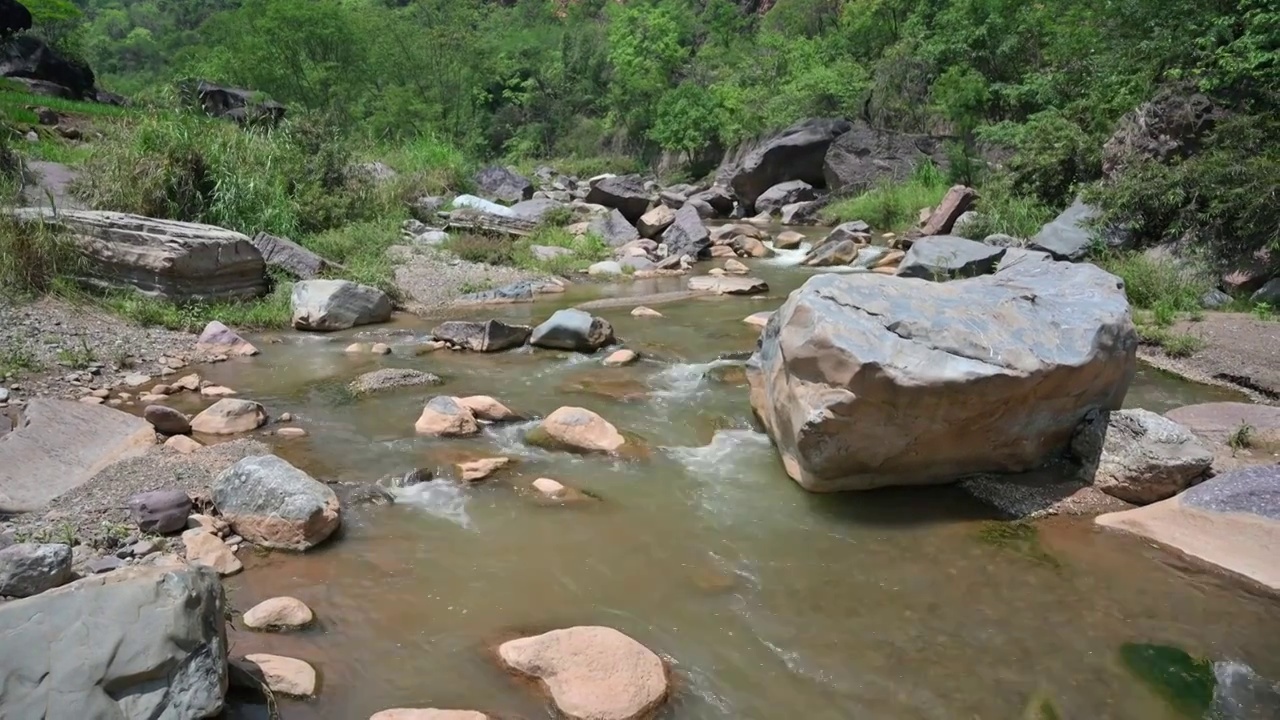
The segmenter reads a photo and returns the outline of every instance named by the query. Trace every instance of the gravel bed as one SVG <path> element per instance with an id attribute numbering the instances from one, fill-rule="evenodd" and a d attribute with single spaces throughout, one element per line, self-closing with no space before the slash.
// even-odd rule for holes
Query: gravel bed
<path id="1" fill-rule="evenodd" d="M 520 281 L 546 278 L 543 274 L 514 267 L 490 265 L 465 261 L 444 250 L 428 247 L 392 246 L 387 253 L 398 265 L 395 271 L 395 283 L 406 296 L 406 308 L 412 312 L 419 313 L 447 305 L 463 294 L 501 286 Z"/>
<path id="2" fill-rule="evenodd" d="M 35 367 L 30 370 L 22 370 L 0 379 L 0 398 L 0 409 L 8 403 L 20 405 L 24 398 L 42 396 L 74 399 L 89 394 L 93 389 L 119 387 L 128 375 L 138 373 L 153 377 L 167 376 L 187 365 L 193 359 L 196 336 L 185 333 L 139 326 L 95 308 L 49 298 L 17 305 L 0 299 L 0 368 L 14 364 L 16 358 Z"/>

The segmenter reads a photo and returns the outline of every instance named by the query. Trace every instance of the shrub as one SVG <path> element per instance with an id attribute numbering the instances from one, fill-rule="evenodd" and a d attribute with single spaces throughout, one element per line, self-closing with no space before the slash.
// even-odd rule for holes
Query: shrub
<path id="1" fill-rule="evenodd" d="M 444 247 L 465 261 L 495 265 L 514 265 L 517 249 L 514 243 L 508 238 L 491 235 L 475 234 L 450 236 Z"/>
<path id="2" fill-rule="evenodd" d="M 1100 265 L 1123 280 L 1129 301 L 1135 307 L 1152 309 L 1159 313 L 1191 312 L 1199 309 L 1201 297 L 1213 286 L 1207 275 L 1192 268 L 1179 265 L 1172 261 L 1150 257 L 1139 252 L 1110 254 L 1099 259 Z"/>
<path id="3" fill-rule="evenodd" d="M 834 202 L 823 209 L 822 216 L 825 221 L 834 224 L 861 219 L 879 231 L 896 231 L 908 228 L 916 223 L 918 214 L 922 208 L 935 206 L 941 201 L 948 188 L 945 176 L 930 162 L 919 165 L 905 182 L 881 185 L 855 197 Z"/>
<path id="4" fill-rule="evenodd" d="M 1054 217 L 1053 211 L 1036 197 L 1017 194 L 1006 175 L 983 186 L 976 206 L 977 218 L 962 227 L 959 234 L 974 240 L 980 240 L 992 234 L 1004 234 L 1017 238 L 1030 238 Z"/>
<path id="5" fill-rule="evenodd" d="M 395 217 L 385 219 L 355 223 L 301 238 L 300 244 L 327 259 L 343 266 L 344 270 L 337 274 L 343 278 L 380 288 L 394 299 L 398 296 L 398 288 L 394 285 L 393 264 L 386 251 L 392 245 L 399 241 L 399 220 Z"/>
<path id="6" fill-rule="evenodd" d="M 1012 191 L 1031 196 L 1048 206 L 1066 206 L 1070 201 L 1077 185 L 1098 178 L 1101 169 L 1100 140 L 1091 137 L 1078 125 L 1056 110 L 1048 110 L 1031 116 L 1024 124 L 1002 123 L 983 128 L 980 132 L 982 139 L 1012 148 L 1014 153 L 1005 165 Z"/>

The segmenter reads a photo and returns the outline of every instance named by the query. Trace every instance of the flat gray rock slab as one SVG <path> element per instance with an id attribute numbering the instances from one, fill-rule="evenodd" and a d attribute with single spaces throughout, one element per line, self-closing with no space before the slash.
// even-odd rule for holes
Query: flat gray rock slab
<path id="1" fill-rule="evenodd" d="M 945 280 L 990 274 L 995 272 L 1006 252 L 1006 248 L 996 247 L 957 236 L 939 235 L 925 237 L 915 241 L 899 265 L 898 276 L 935 280 Z"/>
<path id="2" fill-rule="evenodd" d="M 87 482 L 98 472 L 115 461 L 140 455 L 155 443 L 155 429 L 144 419 L 108 407 L 63 400 L 35 399 L 28 404 L 19 428 L 0 436 L 0 513 L 16 513 L 38 510 L 57 497 Z"/>
<path id="3" fill-rule="evenodd" d="M 1184 505 L 1222 513 L 1248 513 L 1280 522 L 1280 465 L 1268 465 L 1243 468 L 1221 475 L 1188 489 L 1181 497 Z M 1280 565 L 1280 554 L 1276 561 Z"/>

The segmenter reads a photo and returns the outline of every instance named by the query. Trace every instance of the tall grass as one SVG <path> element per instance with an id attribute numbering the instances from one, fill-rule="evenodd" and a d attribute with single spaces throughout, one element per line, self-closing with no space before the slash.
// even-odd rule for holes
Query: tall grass
<path id="1" fill-rule="evenodd" d="M 544 225 L 529 237 L 517 240 L 489 235 L 471 234 L 451 237 L 445 247 L 464 260 L 483 264 L 513 266 L 533 271 L 561 275 L 584 271 L 590 264 L 611 257 L 611 250 L 601 238 L 593 234 L 578 237 L 559 227 Z M 573 252 L 546 259 L 539 259 L 532 250 L 533 246 L 565 247 Z"/>
<path id="2" fill-rule="evenodd" d="M 18 221 L 6 212 L 0 212 L 0 295 L 16 298 L 30 297 L 50 291 L 60 279 L 77 273 L 83 261 L 70 239 L 51 226 L 43 223 Z"/>
<path id="3" fill-rule="evenodd" d="M 932 164 L 926 162 L 917 167 L 905 182 L 880 185 L 858 196 L 833 202 L 822 211 L 822 217 L 825 222 L 836 224 L 854 220 L 862 220 L 880 231 L 902 231 L 916 224 L 919 212 L 923 208 L 936 206 L 942 199 L 949 187 L 946 176 Z"/>
<path id="4" fill-rule="evenodd" d="M 398 293 L 393 277 L 393 263 L 386 253 L 387 248 L 399 241 L 399 217 L 355 223 L 301 238 L 300 244 L 325 258 L 343 266 L 344 270 L 337 274 L 343 278 L 380 288 L 395 298 Z"/>
<path id="5" fill-rule="evenodd" d="M 1054 211 L 1035 197 L 1017 194 L 1006 181 L 994 181 L 983 186 L 976 205 L 976 218 L 959 227 L 958 234 L 979 241 L 992 234 L 1002 234 L 1023 239 L 1030 238 L 1054 217 Z"/>
<path id="6" fill-rule="evenodd" d="M 458 147 L 436 136 L 422 136 L 398 145 L 377 147 L 371 156 L 385 163 L 402 175 L 397 181 L 403 192 L 422 194 L 443 194 L 451 192 L 464 192 L 472 189 L 472 176 L 476 168 L 470 158 Z"/>
<path id="7" fill-rule="evenodd" d="M 1127 297 L 1133 306 L 1154 311 L 1157 316 L 1167 316 L 1174 313 L 1199 311 L 1201 297 L 1214 286 L 1207 274 L 1195 268 L 1164 259 L 1149 256 L 1139 252 L 1126 253 L 1113 253 L 1097 259 L 1099 265 L 1124 280 Z"/>
<path id="8" fill-rule="evenodd" d="M 283 281 L 276 283 L 271 293 L 261 299 L 250 301 L 221 301 L 206 303 L 179 304 L 130 292 L 114 293 L 99 297 L 80 294 L 74 297 L 99 305 L 122 317 L 143 325 L 163 327 L 172 330 L 197 333 L 210 321 L 217 320 L 242 330 L 287 328 L 290 324 L 292 310 L 290 300 L 292 283 Z"/>

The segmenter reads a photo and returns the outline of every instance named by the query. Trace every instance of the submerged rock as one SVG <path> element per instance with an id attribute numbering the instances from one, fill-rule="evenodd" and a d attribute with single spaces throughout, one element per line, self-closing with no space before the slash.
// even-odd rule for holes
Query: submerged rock
<path id="1" fill-rule="evenodd" d="M 689 290 L 724 295 L 745 295 L 763 293 L 768 291 L 769 287 L 767 283 L 760 279 L 741 276 L 716 276 L 709 275 L 691 277 L 687 284 Z"/>
<path id="2" fill-rule="evenodd" d="M 302 601 L 292 597 L 282 596 L 268 599 L 254 606 L 243 614 L 242 621 L 246 627 L 262 630 L 285 630 L 298 629 L 309 625 L 314 619 L 313 611 Z"/>
<path id="3" fill-rule="evenodd" d="M 245 655 L 245 660 L 260 672 L 267 686 L 272 692 L 293 697 L 311 697 L 315 695 L 317 684 L 317 676 L 313 667 L 305 661 L 293 658 L 263 653 Z"/>
<path id="4" fill-rule="evenodd" d="M 242 356 L 251 356 L 259 353 L 258 349 L 248 342 L 237 333 L 219 321 L 211 321 L 206 325 L 197 341 L 196 348 L 197 352 L 213 355 Z"/>
<path id="5" fill-rule="evenodd" d="M 362 395 L 393 389 L 439 385 L 444 382 L 439 377 L 433 374 L 406 368 L 384 368 L 363 374 L 350 383 L 349 388 L 353 394 Z"/>
<path id="6" fill-rule="evenodd" d="M 220 474 L 213 483 L 212 492 L 214 505 L 236 533 L 253 543 L 271 548 L 303 551 L 311 548 L 327 539 L 341 525 L 341 513 L 338 499 L 331 489 L 282 459 L 271 455 L 244 458 Z"/>
<path id="7" fill-rule="evenodd" d="M 1064 451 L 1079 423 L 1091 409 L 1119 409 L 1136 369 L 1136 338 L 1121 280 L 1091 265 L 1042 263 L 1016 266 L 993 275 L 941 284 L 860 274 L 816 276 L 793 293 L 770 321 L 748 366 L 751 404 L 781 453 L 786 472 L 806 489 L 817 491 L 865 489 L 889 485 L 944 483 L 978 472 L 1023 472 Z"/>
<path id="8" fill-rule="evenodd" d="M 592 352 L 614 341 L 613 327 L 604 319 L 578 309 L 563 309 L 557 311 L 547 320 L 533 329 L 529 343 L 538 347 L 583 352 Z"/>
<path id="9" fill-rule="evenodd" d="M 638 642 L 613 628 L 598 626 L 578 626 L 506 642 L 499 647 L 498 654 L 504 665 L 513 671 L 540 681 L 550 695 L 559 712 L 567 717 L 597 720 L 639 720 L 647 717 L 668 698 L 669 685 L 664 664 L 656 654 Z"/>

